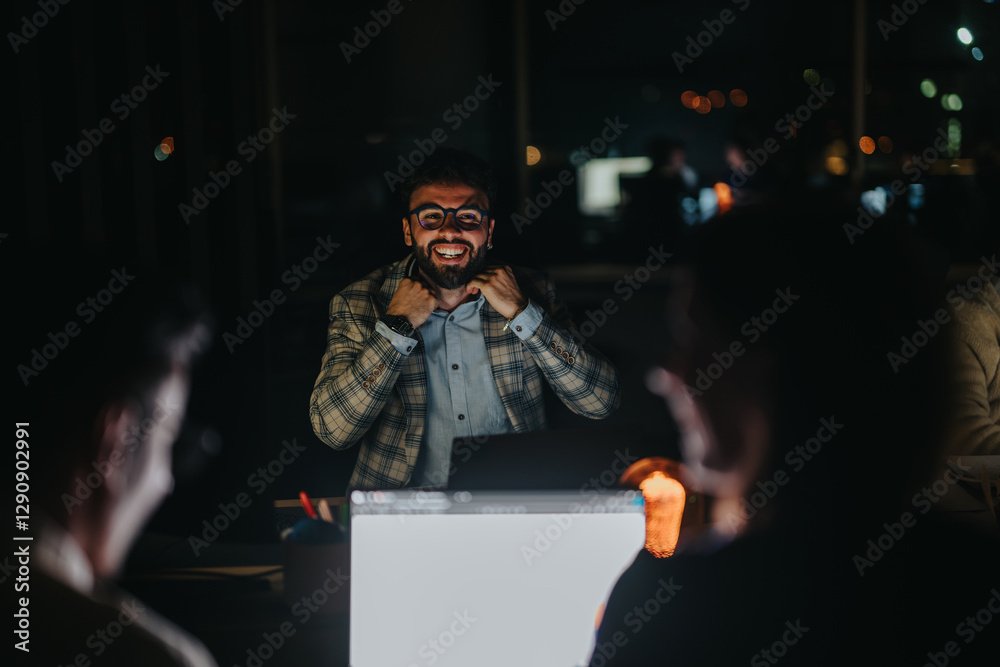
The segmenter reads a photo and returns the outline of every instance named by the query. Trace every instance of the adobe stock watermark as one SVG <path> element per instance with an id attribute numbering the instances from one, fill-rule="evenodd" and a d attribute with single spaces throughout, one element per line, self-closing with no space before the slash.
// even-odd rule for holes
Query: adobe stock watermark
<path id="1" fill-rule="evenodd" d="M 741 340 L 734 340 L 724 351 L 713 353 L 714 362 L 709 363 L 705 368 L 697 368 L 695 375 L 695 386 L 684 385 L 690 396 L 700 396 L 712 386 L 746 351 L 746 347 Z M 748 344 L 753 344 L 776 323 L 780 315 L 787 312 L 801 296 L 792 293 L 790 287 L 775 290 L 776 297 L 769 308 L 765 308 L 758 316 L 754 316 L 744 322 L 739 332 L 748 339 Z"/>
<path id="2" fill-rule="evenodd" d="M 989 591 L 989 597 L 983 606 L 973 615 L 968 615 L 956 625 L 955 634 L 962 638 L 966 646 L 969 644 L 993 622 L 995 616 L 1000 616 L 1000 591 L 995 587 Z M 961 653 L 962 647 L 955 641 L 947 641 L 941 651 L 927 651 L 928 662 L 923 667 L 944 667 L 955 657 Z"/>
<path id="3" fill-rule="evenodd" d="M 833 85 L 826 80 L 822 80 L 819 85 L 810 86 L 811 93 L 804 103 L 774 122 L 774 131 L 783 133 L 781 138 L 787 141 L 797 134 L 797 130 L 813 117 L 813 113 L 821 109 L 835 92 L 833 88 L 827 91 L 827 85 Z M 753 176 L 783 146 L 774 137 L 770 137 L 763 142 L 762 148 L 746 150 L 748 159 L 743 161 L 739 166 L 731 166 L 733 186 L 740 187 L 746 183 L 749 177 Z"/>
<path id="4" fill-rule="evenodd" d="M 902 172 L 910 177 L 910 183 L 916 183 L 927 170 L 942 157 L 948 148 L 949 140 L 947 132 L 944 128 L 939 128 L 937 137 L 931 146 L 927 147 L 918 155 L 909 159 L 903 164 Z M 842 227 L 850 244 L 854 244 L 856 238 L 864 234 L 875 223 L 875 218 L 867 212 L 860 204 L 857 208 L 857 216 L 855 224 L 844 223 Z M 905 193 L 907 189 L 906 183 L 901 179 L 895 179 L 888 188 L 882 188 L 886 197 L 885 212 L 893 205 L 899 196 Z M 883 213 L 877 217 L 884 217 Z"/>
<path id="5" fill-rule="evenodd" d="M 705 30 L 699 32 L 695 35 L 688 35 L 684 53 L 677 51 L 673 52 L 672 59 L 679 73 L 683 75 L 684 67 L 693 63 L 699 57 L 722 35 L 727 25 L 731 25 L 736 19 L 736 14 L 729 8 L 721 10 L 718 19 L 707 19 L 702 21 Z M 751 0 L 731 0 L 732 3 L 738 6 L 740 11 L 744 11 L 751 5 Z"/>
<path id="6" fill-rule="evenodd" d="M 345 587 L 351 576 L 343 574 L 339 566 L 335 572 L 329 568 L 325 571 L 326 577 L 320 586 L 294 603 L 291 607 L 292 614 L 296 617 L 301 627 L 308 623 L 335 595 L 344 595 L 348 592 Z M 264 663 L 274 657 L 280 649 L 286 645 L 287 640 L 294 636 L 299 629 L 290 621 L 281 622 L 276 631 L 270 632 L 265 631 L 261 635 L 262 643 L 246 650 L 246 659 L 243 664 L 246 667 L 262 667 Z"/>
<path id="7" fill-rule="evenodd" d="M 565 21 L 575 12 L 577 7 L 583 5 L 586 0 L 561 0 L 555 10 L 551 9 L 546 10 L 544 15 L 553 33 L 559 26 L 559 24 Z"/>
<path id="8" fill-rule="evenodd" d="M 21 18 L 20 30 L 16 32 L 8 32 L 7 38 L 15 54 L 33 38 L 58 14 L 62 6 L 67 6 L 71 0 L 38 0 L 37 5 L 41 11 L 36 12 L 30 15 L 26 15 Z"/>
<path id="9" fill-rule="evenodd" d="M 571 504 L 569 513 L 555 514 L 545 527 L 534 531 L 532 544 L 523 544 L 519 549 L 527 565 L 531 566 L 534 561 L 552 548 L 555 543 L 572 527 L 575 515 L 596 513 L 607 509 L 597 503 L 602 497 L 601 492 L 615 487 L 624 471 L 639 459 L 629 453 L 628 447 L 623 451 L 617 449 L 610 465 L 597 476 L 592 478 L 581 486 L 579 491 L 581 496 L 589 496 L 586 502 Z"/>
<path id="10" fill-rule="evenodd" d="M 231 159 L 226 163 L 225 168 L 217 172 L 209 170 L 207 180 L 201 189 L 193 187 L 191 204 L 179 203 L 178 210 L 186 224 L 190 224 L 192 216 L 197 216 L 207 208 L 211 201 L 218 197 L 221 192 L 230 185 L 232 179 L 243 171 L 243 165 L 239 160 Z M 282 131 L 286 129 L 290 121 L 296 118 L 297 114 L 290 113 L 285 105 L 281 110 L 272 107 L 272 116 L 265 127 L 246 137 L 237 147 L 237 154 L 241 156 L 246 164 L 252 163 Z"/>
<path id="11" fill-rule="evenodd" d="M 673 253 L 664 252 L 662 243 L 659 248 L 649 247 L 649 254 L 645 262 L 639 265 L 630 273 L 625 275 L 614 284 L 613 289 L 614 293 L 620 296 L 622 303 L 629 301 L 651 278 L 653 274 L 665 266 L 668 259 L 672 257 Z M 618 312 L 620 307 L 617 298 L 606 298 L 597 309 L 584 311 L 586 319 L 578 327 L 574 324 L 570 326 L 570 332 L 575 340 L 582 345 L 609 321 L 609 317 Z"/>
<path id="12" fill-rule="evenodd" d="M 575 181 L 576 175 L 566 168 L 560 172 L 555 180 L 541 183 L 544 191 L 532 198 L 525 198 L 525 206 L 522 214 L 511 214 L 511 221 L 518 234 L 522 233 L 523 227 L 531 225 L 553 201 L 563 194 L 565 187 L 570 185 Z M 620 122 L 620 116 L 615 115 L 614 120 L 606 116 L 604 128 L 588 144 L 579 146 L 572 152 L 571 163 L 574 167 L 578 167 L 604 153 L 609 145 L 619 138 L 630 125 Z"/>
<path id="13" fill-rule="evenodd" d="M 765 667 L 776 664 L 783 657 L 788 654 L 789 648 L 797 644 L 810 629 L 802 624 L 801 619 L 797 619 L 794 623 L 790 621 L 785 622 L 785 630 L 779 639 L 775 640 L 768 649 L 763 649 L 750 658 L 751 667 Z"/>
<path id="14" fill-rule="evenodd" d="M 629 629 L 633 636 L 639 633 L 665 606 L 671 602 L 683 586 L 673 582 L 673 577 L 667 579 L 659 578 L 657 588 L 648 599 L 625 614 L 622 621 Z M 618 651 L 627 645 L 631 637 L 622 630 L 616 630 L 608 641 L 598 642 L 595 646 L 590 663 L 590 667 L 603 667 L 616 656 Z"/>
<path id="15" fill-rule="evenodd" d="M 364 24 L 362 31 L 362 25 L 355 25 L 353 32 L 353 39 L 351 43 L 341 41 L 339 47 L 349 65 L 352 57 L 360 54 L 363 49 L 370 45 L 371 40 L 379 36 L 384 28 L 388 27 L 393 17 L 401 13 L 405 8 L 400 0 L 389 0 L 384 10 L 373 10 L 369 12 L 373 19 Z"/>
<path id="16" fill-rule="evenodd" d="M 92 658 L 99 658 L 114 645 L 117 639 L 122 636 L 126 628 L 134 624 L 146 612 L 146 608 L 140 604 L 134 596 L 130 601 L 122 602 L 121 610 L 115 619 L 100 627 L 87 637 L 85 644 L 91 651 L 83 651 L 77 654 L 72 661 L 67 662 L 68 665 L 89 665 Z M 119 656 L 110 661 L 115 662 L 123 660 L 125 656 Z"/>
<path id="17" fill-rule="evenodd" d="M 143 418 L 139 423 L 132 426 L 120 436 L 122 448 L 116 449 L 109 455 L 108 460 L 100 462 L 91 461 L 92 470 L 83 477 L 77 476 L 74 481 L 75 485 L 72 495 L 64 492 L 60 497 L 67 512 L 70 516 L 78 506 L 91 497 L 94 491 L 103 485 L 112 470 L 120 467 L 130 459 L 125 455 L 135 451 L 142 443 L 146 442 L 152 433 L 164 422 L 183 410 L 184 405 L 178 401 L 168 403 L 158 398 L 150 416 Z"/>
<path id="18" fill-rule="evenodd" d="M 48 342 L 43 344 L 40 349 L 36 347 L 30 351 L 30 358 L 27 364 L 19 364 L 16 369 L 24 386 L 28 386 L 31 379 L 36 377 L 56 359 L 61 351 L 66 349 L 72 339 L 80 334 L 83 328 L 72 318 L 59 331 L 47 333 Z M 93 322 L 96 318 L 113 300 L 115 295 L 122 293 L 135 276 L 129 274 L 124 266 L 119 270 L 115 269 L 111 271 L 111 277 L 106 287 L 78 303 L 75 313 L 83 319 L 83 325 Z"/>
<path id="19" fill-rule="evenodd" d="M 791 477 L 783 468 L 778 468 L 771 474 L 771 478 L 757 481 L 749 496 L 740 498 L 738 512 L 728 514 L 726 518 L 731 528 L 735 530 L 738 526 L 753 518 L 772 500 L 776 497 L 781 488 L 790 483 Z M 821 452 L 824 447 L 844 428 L 843 424 L 838 423 L 834 415 L 827 418 L 821 418 L 815 436 L 809 438 L 802 444 L 788 450 L 784 457 L 785 463 L 790 466 L 792 473 L 798 473 Z"/>
<path id="20" fill-rule="evenodd" d="M 470 611 L 466 609 L 461 612 L 456 611 L 452 613 L 452 619 L 448 625 L 435 636 L 422 643 L 417 650 L 418 655 L 423 661 L 424 666 L 429 667 L 433 665 L 453 647 L 459 639 L 469 631 L 478 619 L 470 615 Z M 407 667 L 421 667 L 419 663 L 411 662 Z"/>
<path id="21" fill-rule="evenodd" d="M 414 140 L 415 149 L 407 155 L 401 153 L 397 157 L 398 163 L 395 172 L 385 171 L 383 176 L 391 192 L 408 177 L 414 173 L 414 168 L 420 165 L 433 154 L 437 147 L 449 139 L 443 127 L 436 127 L 427 138 Z M 503 83 L 493 79 L 493 73 L 478 76 L 476 85 L 471 94 L 447 108 L 442 114 L 442 121 L 447 124 L 452 131 L 457 131 L 462 125 L 480 106 L 484 102 L 488 100 Z"/>
<path id="22" fill-rule="evenodd" d="M 317 236 L 317 244 L 310 255 L 306 256 L 300 263 L 294 265 L 281 274 L 281 283 L 288 286 L 287 293 L 284 288 L 275 288 L 262 300 L 252 300 L 253 307 L 245 317 L 241 316 L 236 318 L 236 326 L 233 333 L 227 332 L 222 333 L 222 339 L 230 353 L 233 354 L 238 346 L 246 342 L 276 311 L 276 307 L 285 303 L 289 294 L 293 293 L 318 270 L 320 264 L 328 260 L 336 249 L 340 247 L 340 243 L 333 243 L 328 234 L 326 239 Z"/>
<path id="23" fill-rule="evenodd" d="M 203 529 L 200 536 L 191 534 L 188 538 L 188 543 L 196 557 L 213 543 L 237 520 L 244 510 L 251 506 L 255 498 L 246 492 L 239 492 L 231 502 L 218 504 L 220 512 L 214 516 L 202 521 Z M 295 462 L 306 448 L 297 445 L 297 441 L 294 437 L 290 443 L 286 440 L 282 442 L 282 449 L 276 457 L 247 477 L 246 484 L 258 497 L 285 472 L 286 468 Z"/>
<path id="24" fill-rule="evenodd" d="M 226 14 L 233 12 L 236 8 L 242 4 L 243 0 L 213 0 L 212 6 L 215 11 L 220 22 L 224 22 L 227 17 Z"/>
<path id="25" fill-rule="evenodd" d="M 866 542 L 867 549 L 863 555 L 854 555 L 852 561 L 861 577 L 865 575 L 865 569 L 871 567 L 885 556 L 905 535 L 907 529 L 915 526 L 918 517 L 909 511 L 903 511 L 897 521 L 890 523 L 883 523 L 884 532 L 876 538 L 870 539 Z M 923 514 L 927 514 L 948 492 L 961 479 L 951 469 L 947 469 L 941 478 L 924 487 L 911 498 L 911 504 Z"/>
<path id="26" fill-rule="evenodd" d="M 66 145 L 65 162 L 53 161 L 51 167 L 58 182 L 62 182 L 64 177 L 72 173 L 74 169 L 82 164 L 84 158 L 92 154 L 97 147 L 103 142 L 104 138 L 115 130 L 116 126 L 111 117 L 105 117 L 97 123 L 96 128 L 83 130 L 82 137 L 74 146 Z M 158 63 L 155 68 L 146 65 L 146 74 L 139 83 L 113 100 L 110 105 L 110 110 L 119 121 L 125 121 L 134 110 L 157 88 L 170 73 L 162 71 Z"/>
<path id="27" fill-rule="evenodd" d="M 927 320 L 918 319 L 915 330 L 911 336 L 901 336 L 901 346 L 898 353 L 891 351 L 887 354 L 887 360 L 894 373 L 898 373 L 901 367 L 910 362 L 941 330 L 945 324 L 952 321 L 951 314 L 944 308 L 940 308 Z M 955 311 L 960 309 L 989 282 L 990 277 L 997 275 L 998 265 L 995 253 L 991 258 L 981 257 L 981 264 L 976 274 L 969 277 L 962 283 L 957 283 L 946 295 L 947 302 L 953 305 Z"/>
<path id="28" fill-rule="evenodd" d="M 891 4 L 892 11 L 889 15 L 888 20 L 880 18 L 876 24 L 883 37 L 883 41 L 887 42 L 892 34 L 900 29 L 920 8 L 928 0 L 904 0 L 901 4 Z"/>

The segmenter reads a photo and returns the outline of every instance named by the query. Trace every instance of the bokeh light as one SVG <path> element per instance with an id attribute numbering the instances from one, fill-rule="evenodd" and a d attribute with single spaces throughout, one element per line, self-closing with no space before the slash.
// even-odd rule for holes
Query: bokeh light
<path id="1" fill-rule="evenodd" d="M 710 112 L 712 107 L 711 102 L 707 96 L 698 96 L 693 101 L 694 109 L 701 114 L 706 114 Z"/>
<path id="2" fill-rule="evenodd" d="M 859 141 L 859 146 L 862 151 L 866 154 L 871 154 L 874 152 L 876 145 L 875 141 L 869 136 L 863 136 Z"/>
<path id="3" fill-rule="evenodd" d="M 846 161 L 844 158 L 836 156 L 830 156 L 825 159 L 825 164 L 827 171 L 835 175 L 841 176 L 846 174 L 848 170 Z"/>
<path id="4" fill-rule="evenodd" d="M 688 90 L 681 94 L 681 100 L 683 105 L 687 108 L 691 109 L 695 108 L 693 101 L 698 96 L 696 92 L 692 90 Z"/>
<path id="5" fill-rule="evenodd" d="M 820 80 L 820 75 L 818 71 L 812 68 L 804 70 L 803 74 L 803 78 L 805 82 L 809 85 L 815 85 L 819 84 Z"/>
<path id="6" fill-rule="evenodd" d="M 540 153 L 539 149 L 533 146 L 529 145 L 526 149 L 526 157 L 527 165 L 534 165 L 538 163 L 540 159 Z"/>
<path id="7" fill-rule="evenodd" d="M 963 102 L 959 95 L 952 93 L 953 94 L 942 95 L 941 102 L 942 106 L 945 110 L 958 111 L 963 108 Z"/>
<path id="8" fill-rule="evenodd" d="M 879 150 L 885 153 L 891 153 L 893 149 L 894 145 L 892 141 L 889 137 L 885 136 L 879 136 L 877 143 Z"/>
<path id="9" fill-rule="evenodd" d="M 962 43 L 967 45 L 972 43 L 973 39 L 972 33 L 966 28 L 962 27 L 957 30 L 957 34 L 958 38 Z"/>
<path id="10" fill-rule="evenodd" d="M 746 92 L 741 89 L 734 89 L 730 91 L 729 97 L 732 104 L 738 107 L 744 107 L 748 102 L 748 97 Z"/>
<path id="11" fill-rule="evenodd" d="M 154 150 L 154 156 L 157 161 L 163 161 L 167 159 L 174 150 L 174 141 L 172 137 L 166 137 L 158 144 Z"/>
<path id="12" fill-rule="evenodd" d="M 717 90 L 711 90 L 707 95 L 713 108 L 722 108 L 725 104 L 725 95 L 721 91 Z"/>
<path id="13" fill-rule="evenodd" d="M 983 54 L 982 50 L 978 47 L 974 47 L 971 51 L 973 58 L 978 61 L 983 61 Z"/>
<path id="14" fill-rule="evenodd" d="M 920 87 L 921 93 L 928 98 L 934 98 L 937 94 L 937 88 L 935 83 L 930 78 L 926 78 L 921 82 Z"/>

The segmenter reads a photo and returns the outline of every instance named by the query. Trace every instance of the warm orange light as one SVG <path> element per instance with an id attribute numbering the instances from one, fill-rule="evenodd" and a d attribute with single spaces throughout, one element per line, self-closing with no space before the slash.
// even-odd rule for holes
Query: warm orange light
<path id="1" fill-rule="evenodd" d="M 698 96 L 696 92 L 691 90 L 687 90 L 681 94 L 681 100 L 684 107 L 691 109 L 695 108 L 693 101 Z"/>
<path id="2" fill-rule="evenodd" d="M 661 558 L 673 555 L 679 538 L 680 527 L 686 501 L 686 492 L 682 484 L 675 479 L 667 477 L 663 472 L 657 470 L 652 473 L 639 484 L 639 488 L 643 492 L 646 510 L 646 533 L 645 548 L 656 557 Z"/>
<path id="3" fill-rule="evenodd" d="M 891 153 L 893 149 L 893 142 L 889 137 L 885 136 L 880 136 L 878 140 L 878 148 L 884 153 Z"/>
<path id="4" fill-rule="evenodd" d="M 741 89 L 734 89 L 730 91 L 730 100 L 736 107 L 742 107 L 746 105 L 749 100 L 745 91 Z"/>
<path id="5" fill-rule="evenodd" d="M 712 107 L 710 100 L 707 96 L 698 96 L 693 100 L 694 108 L 699 114 L 706 114 L 710 112 Z"/>
<path id="6" fill-rule="evenodd" d="M 160 148 L 162 152 L 168 155 L 172 153 L 174 149 L 174 141 L 172 137 L 167 137 L 162 140 L 160 144 Z"/>
<path id="7" fill-rule="evenodd" d="M 530 166 L 537 164 L 540 160 L 541 155 L 539 149 L 534 146 L 529 145 L 526 149 L 526 164 Z"/>
<path id="8" fill-rule="evenodd" d="M 717 199 L 719 212 L 724 213 L 732 208 L 733 199 L 731 189 L 726 183 L 718 182 L 713 187 L 713 189 Z"/>
<path id="9" fill-rule="evenodd" d="M 863 136 L 859 141 L 859 146 L 863 153 L 871 155 L 873 153 L 876 145 L 874 140 L 868 136 Z"/>
<path id="10" fill-rule="evenodd" d="M 711 90 L 707 95 L 713 108 L 722 108 L 725 104 L 725 95 L 721 91 L 717 90 Z"/>

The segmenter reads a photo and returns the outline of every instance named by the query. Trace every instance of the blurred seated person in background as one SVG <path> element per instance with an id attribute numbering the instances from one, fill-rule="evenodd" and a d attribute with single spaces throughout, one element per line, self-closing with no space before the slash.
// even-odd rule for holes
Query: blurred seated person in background
<path id="1" fill-rule="evenodd" d="M 975 277 L 964 281 L 965 287 L 949 299 L 953 324 L 947 325 L 952 351 L 952 373 L 954 405 L 954 419 L 948 445 L 949 452 L 956 455 L 1000 455 L 1000 295 L 996 289 L 1000 279 L 996 274 L 996 267 L 983 264 Z"/>
<path id="2" fill-rule="evenodd" d="M 44 366 L 33 359 L 18 368 L 24 383 L 13 396 L 18 420 L 26 421 L 24 437 L 30 459 L 31 541 L 18 542 L 31 564 L 30 582 L 19 594 L 29 599 L 31 639 L 26 645 L 32 665 L 78 664 L 212 667 L 216 661 L 199 641 L 111 583 L 143 527 L 172 488 L 172 447 L 185 414 L 191 361 L 208 342 L 208 327 L 198 297 L 128 263 L 80 260 L 76 258 L 45 252 L 43 271 L 36 270 L 41 262 L 9 265 L 6 284 L 17 286 L 18 313 L 27 314 L 18 333 L 17 357 L 27 358 L 33 348 L 59 350 Z M 112 298 L 104 307 L 80 308 L 97 287 Z M 30 274 L 30 281 L 13 281 Z"/>
<path id="3" fill-rule="evenodd" d="M 543 273 L 487 262 L 495 223 L 496 187 L 490 166 L 474 155 L 440 147 L 400 185 L 403 242 L 412 249 L 409 257 L 378 269 L 331 299 L 327 347 L 311 398 L 310 417 L 315 435 L 335 449 L 345 449 L 361 442 L 361 451 L 349 484 L 350 488 L 441 487 L 447 484 L 452 442 L 456 438 L 544 429 L 543 382 L 575 413 L 595 419 L 607 418 L 619 407 L 619 384 L 616 370 L 601 354 L 572 338 L 572 319 L 556 296 L 552 281 Z"/>
<path id="4" fill-rule="evenodd" d="M 933 515 L 924 517 L 912 494 L 932 480 L 944 425 L 942 345 L 933 341 L 897 375 L 886 362 L 886 355 L 919 317 L 933 311 L 932 278 L 920 272 L 920 254 L 906 230 L 886 225 L 865 238 L 866 247 L 851 246 L 844 239 L 836 207 L 798 199 L 787 205 L 736 209 L 698 228 L 668 310 L 666 354 L 647 380 L 651 390 L 662 397 L 679 426 L 683 457 L 696 485 L 711 499 L 711 528 L 663 559 L 644 549 L 615 585 L 600 621 L 591 667 L 660 664 L 678 665 L 767 664 L 920 664 L 955 638 L 956 623 L 985 605 L 1000 578 L 995 566 L 996 536 L 970 535 Z M 987 655 L 997 644 L 984 640 L 962 653 Z"/>
<path id="5" fill-rule="evenodd" d="M 624 228 L 623 240 L 628 247 L 643 256 L 647 253 L 647 248 L 663 246 L 667 252 L 674 252 L 681 241 L 687 227 L 700 221 L 700 212 L 698 208 L 699 178 L 694 169 L 686 163 L 686 151 L 681 143 L 658 136 L 649 142 L 647 151 L 652 162 L 650 170 L 639 178 L 622 178 L 621 184 L 625 197 Z"/>

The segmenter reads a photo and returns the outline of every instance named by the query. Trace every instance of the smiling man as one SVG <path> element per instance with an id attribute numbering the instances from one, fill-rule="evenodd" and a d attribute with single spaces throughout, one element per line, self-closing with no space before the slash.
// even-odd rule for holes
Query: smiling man
<path id="1" fill-rule="evenodd" d="M 544 429 L 543 381 L 572 412 L 599 420 L 615 412 L 620 402 L 617 371 L 602 355 L 570 337 L 572 323 L 546 274 L 487 262 L 496 218 L 490 210 L 497 193 L 489 165 L 469 153 L 440 148 L 401 185 L 403 241 L 411 250 L 411 256 L 377 270 L 335 296 L 331 301 L 327 348 L 311 398 L 310 417 L 315 435 L 335 449 L 347 449 L 360 441 L 362 448 L 349 485 L 353 490 L 410 486 L 441 487 L 447 483 L 452 441 L 456 438 Z"/>

